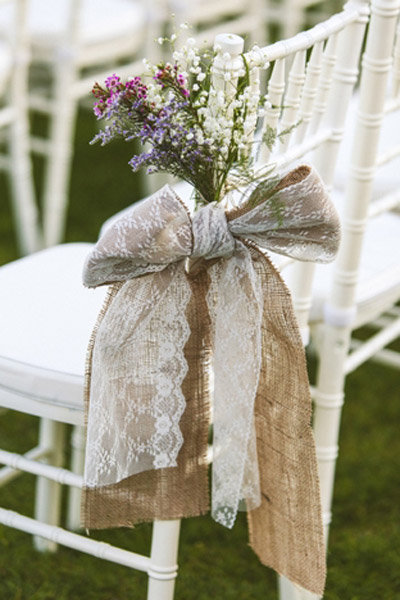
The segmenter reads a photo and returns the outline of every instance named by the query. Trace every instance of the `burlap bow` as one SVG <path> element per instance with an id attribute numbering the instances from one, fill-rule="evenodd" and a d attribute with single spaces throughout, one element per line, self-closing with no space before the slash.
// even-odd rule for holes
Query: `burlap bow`
<path id="1" fill-rule="evenodd" d="M 287 288 L 274 267 L 257 246 L 304 260 L 327 262 L 335 256 L 339 237 L 338 219 L 319 177 L 310 167 L 300 166 L 281 180 L 267 200 L 254 205 L 254 195 L 240 208 L 226 212 L 219 205 L 207 205 L 192 216 L 168 185 L 119 219 L 105 232 L 89 256 L 84 271 L 84 284 L 91 287 L 114 282 L 90 344 L 87 385 L 88 431 L 83 512 L 85 526 L 91 528 L 130 525 L 140 521 L 200 515 L 208 510 L 207 451 L 211 398 L 213 409 L 213 450 L 212 515 L 218 521 L 230 528 L 242 503 L 248 510 L 251 545 L 262 561 L 314 593 L 322 594 L 325 578 L 325 562 L 315 448 L 310 424 L 311 406 L 304 354 Z"/>

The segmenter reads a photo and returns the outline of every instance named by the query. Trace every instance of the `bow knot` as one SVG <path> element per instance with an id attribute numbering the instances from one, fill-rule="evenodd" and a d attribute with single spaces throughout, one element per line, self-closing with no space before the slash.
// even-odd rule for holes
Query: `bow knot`
<path id="1" fill-rule="evenodd" d="M 194 238 L 191 258 L 203 258 L 207 260 L 223 257 L 229 257 L 234 253 L 235 247 L 235 239 L 230 231 L 229 226 L 225 212 L 222 207 L 210 204 L 203 207 L 194 215 L 192 224 L 193 238 Z"/>
<path id="2" fill-rule="evenodd" d="M 99 240 L 89 257 L 84 268 L 84 284 L 90 288 L 112 282 L 123 281 L 149 273 L 161 271 L 168 265 L 190 257 L 210 259 L 231 256 L 237 247 L 236 239 L 245 238 L 265 249 L 298 259 L 320 262 L 329 262 L 335 257 L 339 241 L 339 220 L 317 171 L 302 165 L 285 177 L 267 199 L 253 203 L 254 193 L 243 207 L 227 212 L 214 204 L 204 206 L 191 218 L 185 205 L 168 185 L 143 202 L 135 206 L 112 225 Z"/>

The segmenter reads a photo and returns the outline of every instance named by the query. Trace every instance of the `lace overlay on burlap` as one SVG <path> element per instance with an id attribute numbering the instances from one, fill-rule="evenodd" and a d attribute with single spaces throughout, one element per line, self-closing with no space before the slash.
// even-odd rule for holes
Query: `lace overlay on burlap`
<path id="1" fill-rule="evenodd" d="M 179 422 L 185 406 L 181 385 L 187 371 L 183 350 L 190 332 L 185 313 L 190 296 L 190 288 L 184 273 L 174 265 L 151 277 L 144 277 L 126 282 L 114 299 L 99 328 L 93 355 L 92 369 L 96 376 L 92 378 L 91 397 L 88 419 L 88 449 L 85 472 L 86 485 L 90 487 L 115 483 L 131 475 L 149 469 L 175 466 L 182 439 Z"/>

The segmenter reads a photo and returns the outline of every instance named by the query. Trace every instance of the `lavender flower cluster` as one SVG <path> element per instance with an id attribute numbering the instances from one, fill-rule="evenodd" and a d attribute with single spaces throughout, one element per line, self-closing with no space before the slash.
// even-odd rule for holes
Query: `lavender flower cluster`
<path id="1" fill-rule="evenodd" d="M 213 166 L 215 161 L 215 151 L 211 147 L 211 142 L 198 134 L 201 128 L 191 101 L 185 77 L 178 70 L 177 65 L 162 65 L 153 78 L 162 95 L 154 93 L 154 88 L 145 84 L 139 76 L 122 83 L 116 73 L 107 78 L 103 87 L 96 83 L 92 91 L 96 99 L 94 111 L 97 117 L 106 119 L 110 123 L 94 138 L 93 142 L 100 140 L 103 145 L 119 136 L 127 141 L 138 139 L 144 147 L 147 142 L 149 150 L 133 156 L 129 163 L 134 171 L 146 166 L 148 173 L 164 171 L 170 173 L 193 184 L 205 202 L 212 202 L 215 198 L 215 194 Z"/>

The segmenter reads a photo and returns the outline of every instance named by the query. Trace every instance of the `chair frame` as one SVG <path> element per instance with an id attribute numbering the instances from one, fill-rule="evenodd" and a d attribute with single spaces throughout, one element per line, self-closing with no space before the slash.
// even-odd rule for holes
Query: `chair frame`
<path id="1" fill-rule="evenodd" d="M 50 129 L 48 138 L 31 136 L 31 151 L 46 158 L 46 162 L 43 197 L 43 246 L 48 247 L 61 242 L 64 236 L 65 225 L 68 203 L 68 195 L 75 126 L 79 101 L 88 98 L 95 80 L 102 81 L 108 76 L 111 68 L 110 56 L 113 62 L 124 60 L 117 68 L 122 77 L 127 77 L 134 73 L 142 73 L 144 68 L 139 44 L 133 44 L 134 36 L 126 36 L 118 42 L 121 44 L 117 52 L 115 41 L 91 44 L 90 48 L 81 42 L 79 31 L 80 16 L 82 12 L 84 0 L 69 0 L 69 11 L 65 34 L 60 38 L 58 46 L 51 52 L 31 41 L 32 55 L 32 65 L 36 63 L 46 65 L 51 71 L 51 95 L 49 99 L 41 90 L 31 89 L 29 95 L 29 106 L 32 111 L 47 115 L 50 119 Z M 147 18 L 147 30 L 144 35 L 143 49 L 147 50 L 151 47 L 149 41 L 159 36 L 160 23 L 158 19 Z M 91 71 L 90 75 L 80 73 L 84 67 L 89 67 Z"/>

